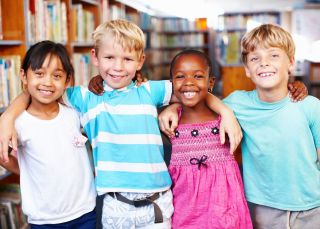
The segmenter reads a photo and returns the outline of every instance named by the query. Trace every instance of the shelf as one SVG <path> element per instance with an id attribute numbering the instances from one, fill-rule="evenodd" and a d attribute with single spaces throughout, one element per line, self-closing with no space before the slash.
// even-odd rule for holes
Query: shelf
<path id="1" fill-rule="evenodd" d="M 17 46 L 22 44 L 23 42 L 19 40 L 0 40 L 0 46 Z"/>

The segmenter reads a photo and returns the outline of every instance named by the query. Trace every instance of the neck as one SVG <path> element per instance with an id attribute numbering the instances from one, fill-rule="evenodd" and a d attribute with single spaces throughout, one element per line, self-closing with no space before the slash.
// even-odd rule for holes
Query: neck
<path id="1" fill-rule="evenodd" d="M 217 117 L 217 114 L 210 110 L 206 104 L 204 104 L 200 106 L 198 105 L 193 107 L 183 106 L 182 107 L 182 113 L 180 121 L 180 123 L 185 124 L 190 123 L 188 124 L 203 122 L 212 120 Z"/>
<path id="2" fill-rule="evenodd" d="M 30 105 L 27 109 L 28 113 L 40 119 L 49 120 L 54 118 L 58 115 L 59 111 L 59 104 L 58 102 L 54 102 L 49 104 L 44 104 L 33 102 L 32 101 Z"/>
<path id="3" fill-rule="evenodd" d="M 275 89 L 277 90 L 261 90 L 257 89 L 258 95 L 260 100 L 264 102 L 268 102 L 270 103 L 279 101 L 283 99 L 288 95 L 289 91 L 286 87 L 285 89 L 281 90 Z"/>

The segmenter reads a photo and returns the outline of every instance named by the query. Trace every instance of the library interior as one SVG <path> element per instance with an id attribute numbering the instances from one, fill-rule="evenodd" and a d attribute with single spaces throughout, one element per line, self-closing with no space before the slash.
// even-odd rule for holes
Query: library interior
<path id="1" fill-rule="evenodd" d="M 296 66 L 294 71 L 290 76 L 292 81 L 297 80 L 302 81 L 306 86 L 310 95 L 320 98 L 320 26 L 319 22 L 320 8 L 320 0 L 287 0 L 283 1 L 269 0 L 255 1 L 254 6 L 250 0 L 237 1 L 233 0 L 175 0 L 171 1 L 149 0 L 0 0 L 0 115 L 7 108 L 12 100 L 22 91 L 19 73 L 22 59 L 29 47 L 39 41 L 50 40 L 63 44 L 67 49 L 75 71 L 75 84 L 87 86 L 91 77 L 97 75 L 97 70 L 91 63 L 91 56 L 90 52 L 93 46 L 92 33 L 98 25 L 105 21 L 115 19 L 126 19 L 135 23 L 142 29 L 146 38 L 145 45 L 146 60 L 142 68 L 142 75 L 150 80 L 158 80 L 169 79 L 169 69 L 172 58 L 180 51 L 187 48 L 191 48 L 203 51 L 210 57 L 216 82 L 213 93 L 223 99 L 235 90 L 254 90 L 254 85 L 246 75 L 241 60 L 240 40 L 245 33 L 255 27 L 264 23 L 271 23 L 280 25 L 292 34 L 296 45 Z M 11 173 L 0 166 L 0 210 L 1 228 L 28 228 L 26 219 L 21 210 L 21 204 L 19 186 L 19 177 Z M 241 156 L 237 155 L 237 160 L 241 165 Z"/>

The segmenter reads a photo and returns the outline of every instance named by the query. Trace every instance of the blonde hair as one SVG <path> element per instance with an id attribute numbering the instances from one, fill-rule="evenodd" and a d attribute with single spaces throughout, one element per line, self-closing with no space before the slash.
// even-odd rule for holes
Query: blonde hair
<path id="1" fill-rule="evenodd" d="M 279 26 L 271 24 L 264 24 L 255 28 L 249 32 L 245 34 L 241 40 L 241 57 L 244 64 L 248 63 L 247 62 L 247 55 L 251 52 L 255 50 L 259 45 L 266 48 L 271 47 L 276 47 L 281 49 L 285 51 L 289 59 L 292 60 L 295 54 L 295 45 L 291 34 Z"/>
<path id="2" fill-rule="evenodd" d="M 133 51 L 137 52 L 139 58 L 141 58 L 144 54 L 145 42 L 145 38 L 142 30 L 135 24 L 125 20 L 120 19 L 116 20 L 107 21 L 99 25 L 95 30 L 92 35 L 94 42 L 94 47 L 97 54 L 100 48 L 103 39 L 107 36 L 114 39 L 114 43 L 115 42 L 121 45 L 124 50 Z"/>

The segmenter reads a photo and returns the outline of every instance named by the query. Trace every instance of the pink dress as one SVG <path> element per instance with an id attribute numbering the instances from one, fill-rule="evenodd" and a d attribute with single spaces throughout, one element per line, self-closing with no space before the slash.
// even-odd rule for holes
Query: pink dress
<path id="1" fill-rule="evenodd" d="M 172 222 L 172 228 L 215 229 L 251 229 L 252 225 L 246 201 L 244 194 L 242 181 L 238 165 L 233 156 L 229 152 L 229 144 L 221 145 L 220 142 L 219 132 L 220 116 L 218 119 L 198 124 L 180 124 L 177 129 L 175 136 L 171 139 L 172 145 L 172 152 L 169 170 L 173 183 L 172 189 L 173 193 L 174 212 Z"/>

